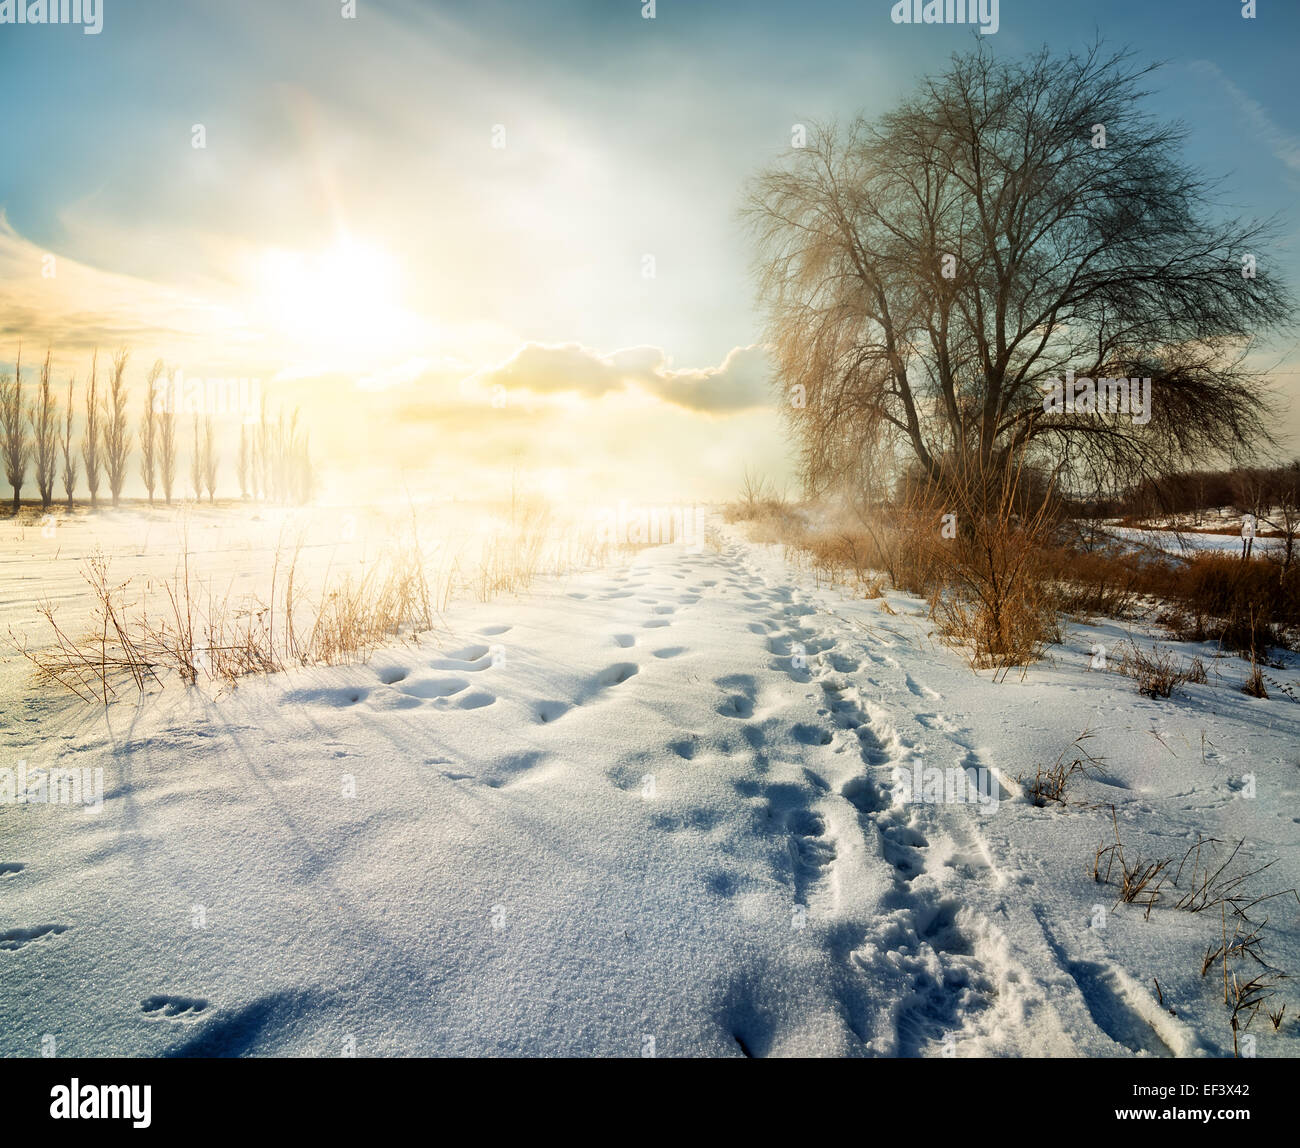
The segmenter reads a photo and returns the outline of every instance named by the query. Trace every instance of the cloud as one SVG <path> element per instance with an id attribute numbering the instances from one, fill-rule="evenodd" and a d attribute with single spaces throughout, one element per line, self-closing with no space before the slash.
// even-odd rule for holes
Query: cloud
<path id="1" fill-rule="evenodd" d="M 122 346 L 139 355 L 162 355 L 183 365 L 202 364 L 205 370 L 193 369 L 194 374 L 213 373 L 210 368 L 233 364 L 241 358 L 244 323 L 242 313 L 217 301 L 130 275 L 110 272 L 43 249 L 18 233 L 0 209 L 0 359 L 8 359 L 19 340 L 30 348 L 53 347 L 56 371 L 71 369 L 75 362 L 87 358 L 95 348 L 108 351 Z"/>
<path id="2" fill-rule="evenodd" d="M 1192 62 L 1192 68 L 1204 74 L 1212 75 L 1223 87 L 1239 112 L 1246 120 L 1255 134 L 1268 146 L 1274 157 L 1293 173 L 1300 173 L 1300 138 L 1286 131 L 1277 124 L 1262 104 L 1244 92 L 1215 64 L 1205 59 Z"/>
<path id="3" fill-rule="evenodd" d="M 645 346 L 627 348 L 605 355 L 576 343 L 553 345 L 528 343 L 504 363 L 476 377 L 481 386 L 527 391 L 537 394 L 575 394 L 592 400 L 633 386 L 669 404 L 688 411 L 712 415 L 732 415 L 770 406 L 770 363 L 762 346 L 737 347 L 728 353 L 720 366 L 690 369 L 672 369 L 665 354 L 660 348 Z"/>

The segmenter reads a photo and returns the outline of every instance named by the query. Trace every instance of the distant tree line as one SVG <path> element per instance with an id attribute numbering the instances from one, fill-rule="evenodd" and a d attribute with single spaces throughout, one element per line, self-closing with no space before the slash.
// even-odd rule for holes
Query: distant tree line
<path id="1" fill-rule="evenodd" d="M 24 382 L 20 346 L 13 374 L 0 378 L 0 458 L 16 515 L 30 471 L 43 512 L 52 506 L 60 473 L 65 506 L 73 508 L 80 478 L 93 509 L 99 507 L 101 486 L 105 484 L 113 506 L 118 507 L 129 470 L 134 440 L 138 441 L 139 471 L 151 505 L 159 494 L 168 506 L 181 494 L 177 488 L 178 412 L 170 392 L 168 367 L 156 359 L 147 376 L 138 428 L 133 432 L 129 421 L 128 351 L 117 351 L 102 379 L 96 350 L 92 355 L 88 381 L 83 389 L 80 440 L 76 440 L 76 379 L 69 377 L 63 402 L 54 391 L 51 351 L 47 350 L 36 381 Z M 283 410 L 272 417 L 264 394 L 256 411 L 242 412 L 237 468 L 240 498 L 299 505 L 310 501 L 315 491 L 315 472 L 311 461 L 309 435 L 300 427 L 297 408 L 286 420 Z M 216 425 L 211 413 L 191 412 L 190 496 L 215 500 L 220 458 Z"/>
<path id="2" fill-rule="evenodd" d="M 1081 515 L 1109 518 L 1122 517 L 1147 518 L 1158 515 L 1190 515 L 1200 522 L 1207 510 L 1229 508 L 1240 514 L 1251 514 L 1266 522 L 1283 515 L 1289 517 L 1298 513 L 1294 508 L 1300 507 L 1300 457 L 1284 465 L 1269 467 L 1237 467 L 1229 469 L 1183 471 L 1141 482 L 1126 492 L 1111 499 L 1084 501 L 1067 499 L 1070 509 Z"/>

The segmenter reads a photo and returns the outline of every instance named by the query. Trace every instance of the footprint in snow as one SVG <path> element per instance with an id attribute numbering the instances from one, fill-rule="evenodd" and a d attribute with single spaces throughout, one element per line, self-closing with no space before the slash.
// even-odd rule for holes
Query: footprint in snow
<path id="1" fill-rule="evenodd" d="M 154 1018 L 165 1017 L 171 1019 L 190 1019 L 209 1008 L 206 999 L 156 994 L 141 1001 L 141 1011 Z"/>
<path id="2" fill-rule="evenodd" d="M 469 682 L 464 679 L 449 677 L 436 677 L 409 681 L 401 687 L 401 692 L 415 698 L 436 699 L 450 697 L 468 688 Z"/>
<path id="3" fill-rule="evenodd" d="M 621 684 L 637 674 L 640 667 L 635 663 L 627 662 L 625 663 L 617 663 L 608 667 L 594 677 L 593 682 L 599 690 Z"/>
<path id="4" fill-rule="evenodd" d="M 292 705 L 323 705 L 337 707 L 344 707 L 356 704 L 366 699 L 369 695 L 369 689 L 358 687 L 341 687 L 337 688 L 302 689 L 287 692 L 283 697 L 283 701 Z"/>
<path id="5" fill-rule="evenodd" d="M 0 951 L 16 951 L 31 943 L 38 941 L 49 936 L 55 936 L 67 931 L 70 926 L 58 924 L 49 924 L 25 928 L 16 928 L 0 933 Z"/>

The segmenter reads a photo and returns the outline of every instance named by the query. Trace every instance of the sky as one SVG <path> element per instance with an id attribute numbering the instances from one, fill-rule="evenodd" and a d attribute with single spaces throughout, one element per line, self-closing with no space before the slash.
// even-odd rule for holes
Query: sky
<path id="1" fill-rule="evenodd" d="M 92 36 L 73 26 L 0 24 L 0 155 L 0 370 L 23 342 L 24 370 L 51 345 L 58 379 L 86 377 L 92 349 L 130 348 L 133 387 L 159 356 L 189 379 L 254 378 L 273 404 L 300 405 L 331 491 L 422 484 L 458 497 L 489 496 L 520 469 L 552 497 L 620 496 L 647 501 L 729 497 L 746 468 L 789 481 L 789 452 L 773 402 L 740 207 L 748 178 L 787 151 L 794 124 L 882 112 L 979 37 L 999 55 L 1084 48 L 1095 38 L 1166 63 L 1153 82 L 1152 112 L 1188 124 L 1187 159 L 1216 178 L 1226 207 L 1280 220 L 1278 249 L 1260 254 L 1300 287 L 1296 205 L 1300 174 L 1300 105 L 1293 96 L 1300 4 L 1260 0 L 1250 20 L 1237 0 L 1000 1 L 997 32 L 983 37 L 968 27 L 894 24 L 888 0 L 657 0 L 650 20 L 643 0 L 356 0 L 353 19 L 342 0 L 102 0 L 102 31 Z M 1294 338 L 1261 349 L 1285 405 L 1300 389 Z M 1277 427 L 1285 445 L 1300 450 L 1300 402 Z"/>

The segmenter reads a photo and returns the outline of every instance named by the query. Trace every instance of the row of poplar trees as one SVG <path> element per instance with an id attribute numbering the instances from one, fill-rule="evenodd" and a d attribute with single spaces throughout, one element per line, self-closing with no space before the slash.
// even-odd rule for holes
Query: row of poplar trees
<path id="1" fill-rule="evenodd" d="M 105 485 L 113 506 L 118 507 L 128 472 L 134 434 L 128 424 L 129 389 L 124 379 L 129 355 L 124 349 L 114 355 L 106 379 L 101 379 L 97 351 L 93 355 L 85 396 L 80 439 L 74 435 L 74 377 L 68 380 L 65 401 L 60 403 L 51 378 L 51 351 L 47 351 L 32 397 L 25 404 L 20 347 L 14 376 L 0 378 L 0 462 L 12 491 L 13 511 L 17 514 L 28 472 L 31 468 L 43 512 L 52 506 L 59 477 L 67 507 L 71 508 L 82 471 L 92 509 L 98 507 L 101 488 Z M 297 410 L 287 423 L 282 414 L 272 423 L 263 398 L 258 423 L 242 426 L 237 464 L 241 497 L 300 503 L 310 500 L 314 485 L 307 434 L 299 430 Z M 159 380 L 165 380 L 166 364 L 157 359 L 149 371 L 138 433 L 140 474 L 151 505 L 157 493 L 170 505 L 177 490 L 177 414 L 171 403 L 159 402 Z M 211 416 L 194 415 L 190 475 L 192 497 L 214 500 L 219 460 Z"/>

